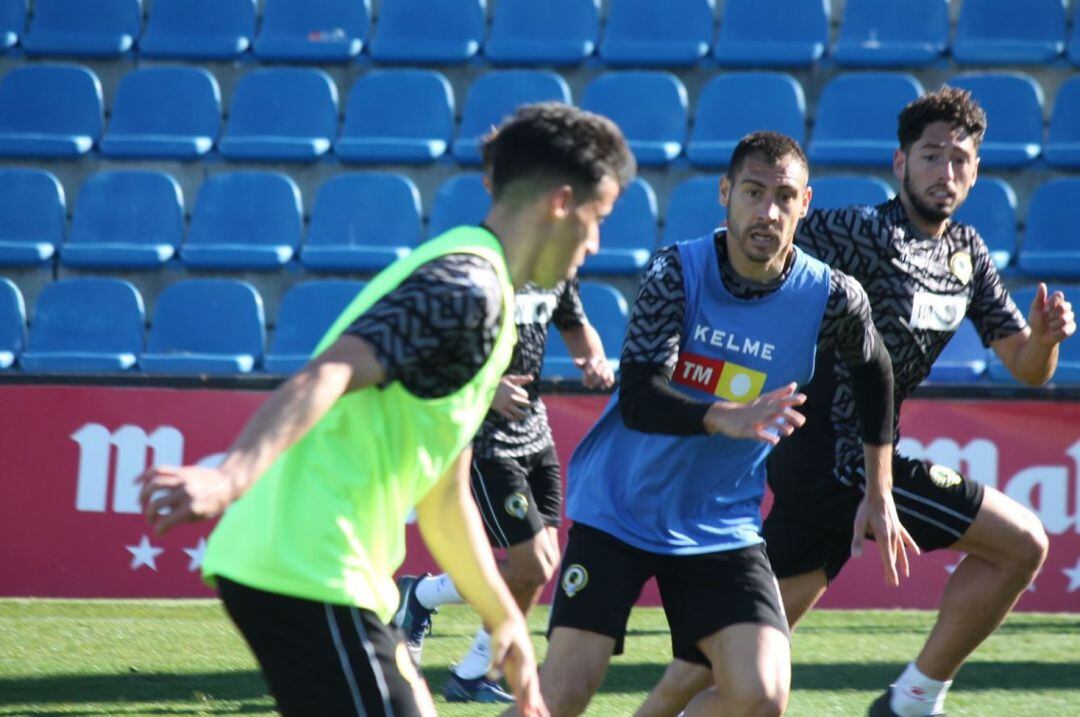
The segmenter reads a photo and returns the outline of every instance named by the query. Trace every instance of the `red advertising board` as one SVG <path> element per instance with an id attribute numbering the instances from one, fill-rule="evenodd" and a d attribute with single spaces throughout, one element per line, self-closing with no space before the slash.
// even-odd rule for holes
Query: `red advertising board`
<path id="1" fill-rule="evenodd" d="M 197 575 L 208 524 L 183 526 L 166 536 L 154 536 L 137 510 L 135 478 L 149 463 L 214 462 L 267 394 L 232 390 L 0 385 L 0 527 L 0 595 L 64 597 L 179 597 L 211 595 Z M 1049 558 L 1034 586 L 1020 601 L 1019 610 L 1080 611 L 1080 405 L 1072 402 L 923 400 L 905 404 L 903 451 L 955 467 L 1032 508 L 1042 520 L 1052 541 Z M 915 559 L 911 577 L 898 589 L 887 587 L 874 550 L 851 562 L 822 603 L 830 607 L 933 607 L 958 555 L 944 551 Z M 557 395 L 546 398 L 560 455 L 564 461 L 603 407 L 605 397 Z M 405 570 L 415 572 L 434 568 L 412 527 Z M 656 593 L 648 588 L 641 601 L 655 603 Z"/>

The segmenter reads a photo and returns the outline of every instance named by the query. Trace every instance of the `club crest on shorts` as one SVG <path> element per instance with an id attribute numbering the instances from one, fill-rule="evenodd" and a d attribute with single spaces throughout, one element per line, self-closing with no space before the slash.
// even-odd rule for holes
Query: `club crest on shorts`
<path id="1" fill-rule="evenodd" d="M 930 477 L 933 483 L 939 487 L 945 489 L 953 488 L 959 485 L 962 481 L 961 475 L 952 469 L 942 465 L 935 464 L 930 467 L 929 472 Z"/>
<path id="2" fill-rule="evenodd" d="M 567 597 L 572 598 L 587 586 L 589 579 L 587 570 L 581 564 L 572 564 L 564 571 L 561 583 L 562 588 Z"/>
<path id="3" fill-rule="evenodd" d="M 963 284 L 967 284 L 973 273 L 972 259 L 970 253 L 963 251 L 952 253 L 949 260 L 949 267 L 952 274 Z"/>
<path id="4" fill-rule="evenodd" d="M 507 497 L 504 503 L 504 508 L 509 515 L 518 519 L 525 519 L 527 515 L 527 511 L 529 503 L 525 495 L 521 493 L 513 493 Z"/>

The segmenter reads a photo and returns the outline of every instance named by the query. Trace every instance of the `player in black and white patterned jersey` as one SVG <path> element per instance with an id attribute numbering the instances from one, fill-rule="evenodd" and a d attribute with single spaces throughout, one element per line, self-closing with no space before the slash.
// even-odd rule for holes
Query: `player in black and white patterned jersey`
<path id="1" fill-rule="evenodd" d="M 1025 320 L 1008 295 L 977 231 L 950 219 L 965 199 L 978 174 L 978 148 L 986 128 L 986 115 L 967 92 L 945 87 L 911 102 L 900 115 L 893 170 L 902 187 L 897 198 L 880 206 L 809 212 L 795 239 L 801 247 L 859 280 L 870 298 L 875 322 L 893 360 L 897 417 L 903 401 L 923 379 L 966 315 L 1017 380 L 1039 386 L 1051 378 L 1057 363 L 1057 345 L 1076 330 L 1071 305 L 1059 291 L 1049 296 L 1042 284 Z M 1000 623 L 1035 576 L 1046 555 L 1047 537 L 1036 515 L 993 488 L 982 486 L 952 469 L 895 454 L 893 497 L 903 523 L 923 551 L 950 548 L 967 554 L 950 578 L 940 604 L 939 619 L 919 656 L 870 708 L 871 717 L 916 717 L 943 714 L 946 690 L 965 659 Z M 837 362 L 824 360 L 806 391 L 806 425 L 771 455 L 768 479 L 776 497 L 763 532 L 792 626 L 819 600 L 852 553 L 853 522 L 862 497 L 863 467 L 848 370 Z M 665 675 L 660 702 L 675 706 L 679 692 L 691 693 L 686 665 Z M 647 714 L 675 714 L 671 707 Z"/>

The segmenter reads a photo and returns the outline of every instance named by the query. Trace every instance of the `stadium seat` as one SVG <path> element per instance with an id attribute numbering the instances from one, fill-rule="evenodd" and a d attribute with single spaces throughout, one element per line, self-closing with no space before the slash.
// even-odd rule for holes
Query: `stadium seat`
<path id="1" fill-rule="evenodd" d="M 120 279 L 96 277 L 61 280 L 46 286 L 36 301 L 30 328 L 28 345 L 19 361 L 23 369 L 31 372 L 90 373 L 104 373 L 125 371 L 133 368 L 142 352 L 145 317 L 142 298 L 133 285 Z"/>
<path id="2" fill-rule="evenodd" d="M 745 135 L 757 130 L 766 129 L 781 132 L 803 143 L 805 138 L 805 99 L 801 85 L 792 76 L 782 73 L 746 72 L 717 74 L 703 87 L 696 107 L 694 124 L 686 150 L 691 164 L 702 167 L 726 167 L 735 146 Z"/>
<path id="3" fill-rule="evenodd" d="M 998 270 L 1003 270 L 1011 263 L 1017 247 L 1017 218 L 1016 214 L 1017 200 L 1015 192 L 1009 184 L 1000 178 L 985 176 L 980 176 L 965 201 L 955 215 L 956 220 L 975 227 L 983 239 Z"/>
<path id="4" fill-rule="evenodd" d="M 1067 48 L 1067 55 L 1070 62 L 1074 65 L 1080 66 L 1080 22 L 1077 22 L 1075 16 L 1074 17 Z"/>
<path id="5" fill-rule="evenodd" d="M 892 189 L 888 183 L 877 177 L 861 175 L 833 175 L 811 180 L 810 184 L 812 188 L 811 209 L 833 209 L 855 205 L 868 206 L 875 206 L 891 199 L 894 194 Z"/>
<path id="6" fill-rule="evenodd" d="M 26 19 L 26 0 L 0 0 L 0 51 L 8 50 L 14 47 L 25 33 Z"/>
<path id="7" fill-rule="evenodd" d="M 823 57 L 829 41 L 829 15 L 828 0 L 726 0 L 718 38 L 712 54 L 721 65 L 765 67 L 769 66 L 804 67 L 812 65 Z"/>
<path id="8" fill-rule="evenodd" d="M 609 0 L 604 34 L 599 49 L 599 56 L 605 64 L 613 66 L 690 66 L 697 63 L 708 54 L 715 24 L 714 3 L 710 0 L 671 0 L 661 3 L 650 0 Z"/>
<path id="9" fill-rule="evenodd" d="M 891 0 L 846 0 L 840 32 L 833 54 L 838 65 L 897 67 L 924 66 L 940 60 L 947 49 L 950 29 L 948 0 L 908 0 L 902 3 Z"/>
<path id="10" fill-rule="evenodd" d="M 254 42 L 254 54 L 261 60 L 307 62 L 342 62 L 351 60 L 359 55 L 367 38 L 370 20 L 368 3 L 364 0 L 266 0 L 259 33 Z"/>
<path id="11" fill-rule="evenodd" d="M 982 343 L 973 323 L 969 320 L 964 320 L 933 365 L 927 380 L 933 383 L 971 383 L 979 381 L 983 376 L 987 366 L 989 350 Z"/>
<path id="12" fill-rule="evenodd" d="M 336 319 L 364 287 L 364 282 L 343 280 L 305 281 L 292 287 L 283 297 L 270 349 L 265 358 L 265 369 L 267 373 L 285 375 L 294 373 L 306 364 L 319 342 Z"/>
<path id="13" fill-rule="evenodd" d="M 463 225 L 477 225 L 484 219 L 491 205 L 491 198 L 483 183 L 482 175 L 478 172 L 473 173 L 458 173 L 444 181 L 437 190 L 429 220 L 428 238 L 432 238 L 455 227 Z"/>
<path id="14" fill-rule="evenodd" d="M 27 33 L 22 39 L 22 46 L 29 56 L 117 57 L 131 50 L 141 28 L 141 6 L 139 0 L 97 0 L 91 3 L 84 0 L 35 0 L 33 16 Z"/>
<path id="15" fill-rule="evenodd" d="M 484 46 L 484 53 L 491 64 L 536 65 L 573 65 L 581 63 L 595 51 L 599 29 L 599 4 L 597 0 L 549 0 L 539 3 L 534 0 L 500 0 L 495 10 L 491 32 Z"/>
<path id="16" fill-rule="evenodd" d="M 178 183 L 166 172 L 137 170 L 133 171 L 103 171 L 89 177 L 79 190 L 68 241 L 60 247 L 61 262 L 66 266 L 135 269 L 151 269 L 160 267 L 173 258 L 183 239 L 184 211 L 182 192 Z"/>
<path id="17" fill-rule="evenodd" d="M 103 119 L 101 84 L 96 75 L 86 68 L 75 65 L 38 64 L 18 66 L 7 73 L 0 82 L 0 156 L 73 158 L 88 153 L 101 134 Z"/>
<path id="18" fill-rule="evenodd" d="M 343 173 L 330 179 L 321 186 L 316 197 L 306 241 L 300 250 L 301 265 L 311 269 L 343 271 L 376 271 L 405 256 L 418 244 L 421 238 L 421 210 L 419 190 L 408 176 L 387 172 Z"/>
<path id="19" fill-rule="evenodd" d="M 1027 218 L 1027 225 L 1018 256 L 1019 267 L 1024 273 L 1037 278 L 1080 278 L 1080 236 L 1070 229 L 1080 224 L 1080 178 L 1072 177 L 1050 180 L 1037 187 L 1031 198 Z"/>
<path id="20" fill-rule="evenodd" d="M 1059 89 L 1055 98 L 1049 126 L 1049 132 L 1044 152 L 1046 161 L 1053 166 L 1067 168 L 1080 168 L 1080 77 L 1074 76 L 1065 81 Z"/>
<path id="21" fill-rule="evenodd" d="M 446 78 L 438 72 L 421 69 L 396 69 L 392 70 L 375 70 L 364 75 L 356 83 L 349 94 L 342 133 L 335 145 L 335 152 L 342 161 L 372 163 L 429 163 L 443 156 L 449 147 L 454 125 L 454 100 L 452 88 Z"/>
<path id="22" fill-rule="evenodd" d="M 7 278 L 0 277 L 0 370 L 12 368 L 22 351 L 25 344 L 26 313 L 22 295 L 15 284 Z"/>
<path id="23" fill-rule="evenodd" d="M 107 157 L 120 158 L 169 159 L 190 160 L 205 156 L 213 147 L 218 138 L 221 121 L 221 96 L 217 81 L 212 74 L 202 68 L 190 67 L 148 67 L 130 72 L 121 79 L 113 106 L 109 125 L 101 142 L 101 153 Z"/>
<path id="24" fill-rule="evenodd" d="M 140 53 L 146 57 L 218 60 L 231 60 L 237 58 L 249 49 L 255 28 L 255 0 L 153 0 L 144 34 L 139 42 Z"/>
<path id="25" fill-rule="evenodd" d="M 337 135 L 338 101 L 336 85 L 324 71 L 310 68 L 263 68 L 245 75 L 237 84 L 231 106 L 228 127 L 219 144 L 220 155 L 232 160 L 285 161 L 314 161 L 329 151 Z"/>
<path id="26" fill-rule="evenodd" d="M 498 125 L 521 105 L 541 101 L 559 101 L 570 104 L 570 90 L 564 79 L 555 72 L 536 70 L 496 70 L 480 76 L 470 85 L 466 98 L 458 135 L 453 144 L 452 151 L 454 157 L 459 163 L 467 165 L 479 165 L 481 161 L 480 143 L 493 127 Z"/>
<path id="27" fill-rule="evenodd" d="M 424 0 L 382 0 L 375 34 L 369 44 L 369 54 L 376 61 L 382 63 L 407 63 L 442 64 L 463 63 L 477 55 L 485 33 L 486 13 L 484 0 L 445 0 L 435 3 Z"/>
<path id="28" fill-rule="evenodd" d="M 639 177 L 629 184 L 618 199 L 611 213 L 602 224 L 600 230 L 600 248 L 598 253 L 587 258 L 581 269 L 582 274 L 618 275 L 635 275 L 642 270 L 656 247 L 657 235 L 657 200 L 652 187 L 643 179 Z"/>
<path id="29" fill-rule="evenodd" d="M 962 64 L 1040 64 L 1049 62 L 1061 56 L 1065 46 L 1066 13 L 1063 0 L 1027 0 L 1021 3 L 1010 0 L 964 0 L 957 21 L 953 52 L 956 62 Z"/>
<path id="30" fill-rule="evenodd" d="M 884 72 L 838 74 L 826 84 L 817 105 L 817 116 L 808 154 L 812 162 L 822 164 L 891 166 L 893 154 L 897 146 L 896 131 L 896 117 L 903 107 L 923 93 L 923 88 L 915 78 L 909 74 Z"/>
<path id="31" fill-rule="evenodd" d="M 276 172 L 238 171 L 211 175 L 202 185 L 197 196 L 187 240 L 181 247 L 180 254 L 183 264 L 190 268 L 208 268 L 226 270 L 271 270 L 281 268 L 292 259 L 300 242 L 302 221 L 301 195 L 295 182 L 285 174 Z"/>
<path id="32" fill-rule="evenodd" d="M 605 73 L 596 77 L 585 87 L 582 108 L 612 118 L 622 130 L 638 164 L 649 166 L 666 165 L 680 155 L 687 136 L 688 112 L 687 92 L 681 81 L 673 74 L 657 71 L 623 71 Z"/>
<path id="33" fill-rule="evenodd" d="M 661 246 L 666 246 L 674 243 L 704 236 L 723 224 L 726 219 L 726 209 L 719 201 L 719 191 L 720 175 L 702 175 L 690 177 L 678 184 L 671 193 L 665 217 Z"/>
<path id="34" fill-rule="evenodd" d="M 953 77 L 947 81 L 948 85 L 969 90 L 986 112 L 988 120 L 987 132 L 979 149 L 980 168 L 1022 168 L 1030 165 L 1041 155 L 1043 130 L 1043 94 L 1039 85 L 1028 75 L 1021 73 L 972 73 Z"/>
<path id="35" fill-rule="evenodd" d="M 43 170 L 16 168 L 0 169 L 0 266 L 30 266 L 47 264 L 51 271 L 51 260 L 65 237 L 66 208 L 63 188 L 55 176 Z"/>
<path id="36" fill-rule="evenodd" d="M 265 323 L 262 299 L 251 285 L 242 281 L 226 279 L 196 279 L 176 282 L 168 286 L 158 298 L 145 353 L 140 358 L 140 366 L 146 373 L 190 375 L 229 375 L 250 373 L 260 364 L 264 353 Z"/>
<path id="37" fill-rule="evenodd" d="M 599 335 L 606 355 L 613 368 L 617 369 L 628 322 L 628 308 L 626 300 L 618 290 L 605 283 L 584 281 L 580 285 L 581 301 L 587 317 Z M 574 364 L 566 345 L 558 331 L 553 326 L 549 331 L 542 371 L 542 375 L 547 379 L 580 380 L 581 372 Z"/>
<path id="38" fill-rule="evenodd" d="M 1074 337 L 1060 343 L 1057 368 L 1050 384 L 1059 384 L 1080 383 L 1080 343 Z M 1019 384 L 995 353 L 991 352 L 987 372 L 993 382 L 1014 385 Z M 1037 286 L 1028 286 L 1011 292 L 1012 297 L 1021 314 L 1027 316 L 1037 290 Z M 1055 290 L 1063 290 L 1069 299 L 1070 287 L 1048 284 L 1048 294 L 1052 294 Z"/>

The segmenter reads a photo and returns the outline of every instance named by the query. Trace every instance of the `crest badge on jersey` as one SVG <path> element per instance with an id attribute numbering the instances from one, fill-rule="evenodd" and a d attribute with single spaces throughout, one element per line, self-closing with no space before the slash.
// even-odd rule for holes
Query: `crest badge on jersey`
<path id="1" fill-rule="evenodd" d="M 959 473 L 952 469 L 939 464 L 935 464 L 930 467 L 929 472 L 930 477 L 933 483 L 939 487 L 945 489 L 953 488 L 961 484 L 962 479 Z"/>
<path id="2" fill-rule="evenodd" d="M 563 574 L 561 585 L 563 590 L 567 597 L 572 598 L 586 587 L 589 580 L 589 576 L 587 571 L 581 564 L 571 564 Z"/>
<path id="3" fill-rule="evenodd" d="M 961 283 L 966 285 L 971 279 L 973 272 L 972 258 L 969 252 L 961 251 L 952 254 L 949 260 L 949 267 L 951 272 Z"/>
<path id="4" fill-rule="evenodd" d="M 504 508 L 509 515 L 518 519 L 525 519 L 528 508 L 528 500 L 524 494 L 520 493 L 513 493 L 506 498 L 504 502 Z"/>

